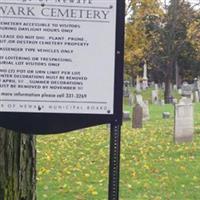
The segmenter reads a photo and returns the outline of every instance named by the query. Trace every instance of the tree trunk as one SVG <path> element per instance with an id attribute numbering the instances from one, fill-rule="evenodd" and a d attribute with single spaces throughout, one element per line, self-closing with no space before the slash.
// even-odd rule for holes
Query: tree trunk
<path id="1" fill-rule="evenodd" d="M 173 72 L 172 74 L 173 66 L 173 61 L 170 61 L 167 66 L 166 72 L 165 83 L 165 87 L 164 96 L 165 102 L 166 104 L 171 103 L 171 99 L 170 99 L 172 96 L 171 91 L 172 93 L 171 89 L 170 85 L 171 87 L 172 76 Z"/>
<path id="2" fill-rule="evenodd" d="M 179 88 L 180 87 L 179 82 L 180 84 L 179 77 L 179 68 L 177 60 L 175 63 L 175 80 L 177 88 Z"/>
<path id="3" fill-rule="evenodd" d="M 29 135 L 20 134 L 0 127 L 0 200 L 36 200 L 36 159 L 35 140 L 35 136 Z"/>

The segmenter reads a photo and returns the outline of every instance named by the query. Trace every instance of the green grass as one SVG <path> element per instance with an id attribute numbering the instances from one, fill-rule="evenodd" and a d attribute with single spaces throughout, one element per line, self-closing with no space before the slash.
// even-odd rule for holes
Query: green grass
<path id="1" fill-rule="evenodd" d="M 121 160 L 120 200 L 160 200 L 200 200 L 200 194 L 200 104 L 194 105 L 195 115 L 195 135 L 193 143 L 178 144 L 173 144 L 173 105 L 168 105 L 162 106 L 150 105 L 150 120 L 144 124 L 143 129 L 132 129 L 130 121 L 124 123 L 122 129 Z M 44 136 L 37 136 L 37 152 L 38 150 L 37 163 L 38 173 L 37 192 L 39 200 L 107 200 L 109 140 L 109 132 L 106 125 L 103 125 L 65 134 Z M 170 119 L 162 119 L 162 111 L 167 111 L 171 113 Z M 125 108 L 131 110 L 130 106 Z"/>

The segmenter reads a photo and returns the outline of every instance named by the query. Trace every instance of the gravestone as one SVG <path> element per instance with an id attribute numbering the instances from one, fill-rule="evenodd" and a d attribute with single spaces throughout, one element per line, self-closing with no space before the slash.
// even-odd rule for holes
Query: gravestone
<path id="1" fill-rule="evenodd" d="M 192 92 L 190 98 L 193 103 L 194 100 L 194 94 Z"/>
<path id="2" fill-rule="evenodd" d="M 173 85 L 173 90 L 177 91 L 175 90 L 177 90 L 177 85 Z"/>
<path id="3" fill-rule="evenodd" d="M 194 91 L 197 91 L 198 89 L 198 79 L 196 78 L 194 78 Z"/>
<path id="4" fill-rule="evenodd" d="M 200 77 L 198 77 L 197 84 L 197 90 L 200 91 Z"/>
<path id="5" fill-rule="evenodd" d="M 181 96 L 182 92 L 182 89 L 179 88 L 178 90 L 178 94 L 180 94 Z"/>
<path id="6" fill-rule="evenodd" d="M 158 99 L 159 101 L 158 96 L 158 90 L 152 90 L 152 103 L 154 104 L 158 104 Z"/>
<path id="7" fill-rule="evenodd" d="M 128 111 L 123 111 L 123 120 L 126 121 L 130 120 L 131 119 L 130 116 L 130 112 Z"/>
<path id="8" fill-rule="evenodd" d="M 190 85 L 186 82 L 185 81 L 182 85 L 181 91 L 182 89 L 182 94 L 181 95 L 185 97 L 191 98 L 192 92 L 192 86 Z"/>
<path id="9" fill-rule="evenodd" d="M 143 73 L 142 86 L 143 90 L 147 89 L 148 88 L 148 84 L 147 71 L 147 66 L 146 61 L 143 66 Z"/>
<path id="10" fill-rule="evenodd" d="M 136 81 L 136 92 L 139 93 L 141 92 L 141 87 L 140 83 L 139 76 L 137 76 Z"/>
<path id="11" fill-rule="evenodd" d="M 153 88 L 154 86 L 155 88 L 155 83 L 156 82 L 152 81 L 148 83 L 151 85 L 149 86 Z"/>
<path id="12" fill-rule="evenodd" d="M 175 143 L 188 142 L 192 141 L 193 137 L 194 128 L 193 121 L 193 106 L 191 101 L 192 100 L 186 97 L 183 97 L 178 104 L 175 105 L 175 118 L 174 135 L 174 139 Z"/>
<path id="13" fill-rule="evenodd" d="M 123 96 L 125 97 L 129 97 L 130 93 L 130 89 L 129 86 L 130 82 L 128 81 L 124 81 L 123 92 Z"/>
<path id="14" fill-rule="evenodd" d="M 168 112 L 163 112 L 162 114 L 162 118 L 165 119 L 169 119 L 170 117 L 170 113 Z"/>
<path id="15" fill-rule="evenodd" d="M 188 104 L 192 104 L 192 102 L 191 98 L 183 97 L 182 97 L 179 102 L 179 103 Z"/>
<path id="16" fill-rule="evenodd" d="M 158 84 L 155 84 L 154 88 L 155 86 L 155 90 L 158 90 Z"/>
<path id="17" fill-rule="evenodd" d="M 132 128 L 142 128 L 143 114 L 143 109 L 141 105 L 137 104 L 136 105 L 133 109 L 133 113 L 132 124 Z"/>
<path id="18" fill-rule="evenodd" d="M 197 91 L 196 90 L 194 96 L 194 100 L 197 104 L 199 101 L 199 92 Z"/>
<path id="19" fill-rule="evenodd" d="M 175 98 L 173 98 L 172 102 L 173 104 L 177 104 L 178 102 L 179 101 Z"/>
<path id="20" fill-rule="evenodd" d="M 165 102 L 162 98 L 160 101 L 160 105 L 163 106 L 165 105 Z"/>
<path id="21" fill-rule="evenodd" d="M 165 84 L 166 83 L 162 82 L 162 86 L 161 86 L 164 91 L 165 89 Z"/>
<path id="22" fill-rule="evenodd" d="M 134 103 L 134 97 L 131 93 L 128 98 L 128 102 L 129 106 L 132 106 Z"/>
<path id="23" fill-rule="evenodd" d="M 143 101 L 142 95 L 136 95 L 136 104 L 138 104 L 142 107 L 143 111 L 143 121 L 145 121 L 149 119 L 150 117 L 149 110 L 149 106 L 148 101 Z"/>
<path id="24" fill-rule="evenodd" d="M 140 104 L 142 107 L 143 103 L 143 99 L 142 95 L 138 94 L 135 96 L 135 100 L 136 104 Z"/>
<path id="25" fill-rule="evenodd" d="M 143 121 L 149 120 L 150 116 L 149 111 L 149 106 L 148 101 L 144 101 L 143 104 L 142 109 L 143 107 Z"/>

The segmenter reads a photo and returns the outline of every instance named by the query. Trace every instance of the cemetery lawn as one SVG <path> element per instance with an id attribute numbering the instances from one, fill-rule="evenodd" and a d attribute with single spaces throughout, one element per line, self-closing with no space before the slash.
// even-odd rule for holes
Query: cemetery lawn
<path id="1" fill-rule="evenodd" d="M 124 123 L 122 129 L 121 158 L 120 200 L 168 200 L 196 200 L 200 199 L 200 104 L 196 104 L 194 108 L 195 112 L 195 135 L 192 143 L 182 144 L 177 145 L 173 143 L 173 105 L 160 106 L 156 105 L 150 105 L 150 120 L 144 124 L 143 129 L 132 129 L 130 121 Z M 106 125 L 103 125 L 65 134 L 44 136 L 37 136 L 37 194 L 39 200 L 107 200 L 109 140 L 109 133 Z M 162 119 L 162 111 L 167 111 L 171 113 L 170 119 Z M 124 110 L 132 110 L 127 105 Z"/>

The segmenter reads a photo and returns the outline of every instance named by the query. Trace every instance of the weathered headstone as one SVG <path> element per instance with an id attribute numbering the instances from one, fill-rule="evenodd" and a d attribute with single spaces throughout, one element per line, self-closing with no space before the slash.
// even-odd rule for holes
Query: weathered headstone
<path id="1" fill-rule="evenodd" d="M 175 90 L 177 90 L 177 85 L 173 85 L 173 90 L 177 91 Z"/>
<path id="2" fill-rule="evenodd" d="M 180 94 L 181 96 L 182 92 L 182 89 L 179 88 L 178 90 L 178 94 Z"/>
<path id="3" fill-rule="evenodd" d="M 149 106 L 148 101 L 144 101 L 142 108 L 143 108 L 143 121 L 149 120 L 150 116 L 149 111 Z"/>
<path id="4" fill-rule="evenodd" d="M 167 119 L 170 118 L 170 113 L 168 112 L 163 112 L 162 115 L 163 119 Z"/>
<path id="5" fill-rule="evenodd" d="M 155 84 L 155 90 L 158 90 L 158 84 Z"/>
<path id="6" fill-rule="evenodd" d="M 150 81 L 149 83 L 150 87 L 154 88 L 155 86 L 155 82 L 154 81 Z"/>
<path id="7" fill-rule="evenodd" d="M 123 111 L 123 120 L 126 121 L 131 119 L 130 116 L 130 112 L 128 111 Z"/>
<path id="8" fill-rule="evenodd" d="M 179 101 L 175 98 L 173 98 L 172 102 L 173 104 L 177 104 L 178 102 Z"/>
<path id="9" fill-rule="evenodd" d="M 136 95 L 136 104 L 138 104 L 142 107 L 143 111 L 143 121 L 145 121 L 149 119 L 150 117 L 149 110 L 149 106 L 148 101 L 143 101 L 142 95 Z"/>
<path id="10" fill-rule="evenodd" d="M 194 100 L 197 104 L 199 101 L 199 92 L 197 91 L 196 90 L 194 96 Z"/>
<path id="11" fill-rule="evenodd" d="M 157 104 L 159 99 L 158 98 L 158 90 L 152 90 L 152 102 L 153 104 Z"/>
<path id="12" fill-rule="evenodd" d="M 192 92 L 190 98 L 193 103 L 194 100 L 194 94 Z"/>
<path id="13" fill-rule="evenodd" d="M 198 77 L 197 84 L 197 90 L 200 91 L 200 77 Z"/>
<path id="14" fill-rule="evenodd" d="M 197 91 L 198 89 L 198 79 L 196 78 L 194 78 L 194 91 Z"/>
<path id="15" fill-rule="evenodd" d="M 137 76 L 136 81 L 136 92 L 139 93 L 141 92 L 141 87 L 140 83 L 139 76 Z"/>
<path id="16" fill-rule="evenodd" d="M 135 104 L 137 105 L 133 108 L 133 113 L 132 124 L 132 128 L 142 128 L 143 114 L 143 109 L 139 104 Z"/>
<path id="17" fill-rule="evenodd" d="M 142 107 L 143 103 L 143 99 L 142 95 L 138 94 L 136 94 L 135 99 L 136 104 L 140 104 Z"/>
<path id="18" fill-rule="evenodd" d="M 160 101 L 160 105 L 163 106 L 165 105 L 165 102 L 162 98 Z"/>
<path id="19" fill-rule="evenodd" d="M 130 82 L 128 81 L 124 81 L 123 92 L 123 96 L 125 97 L 129 97 L 130 93 L 130 89 L 129 86 Z"/>
<path id="20" fill-rule="evenodd" d="M 161 86 L 164 91 L 165 89 L 165 84 L 166 83 L 162 82 L 162 86 Z"/>
<path id="21" fill-rule="evenodd" d="M 185 81 L 182 85 L 181 91 L 182 89 L 182 94 L 181 95 L 185 97 L 191 98 L 192 90 L 192 86 L 190 85 L 186 82 Z"/>
<path id="22" fill-rule="evenodd" d="M 191 98 L 183 97 L 182 97 L 179 102 L 181 105 L 181 103 L 184 104 L 192 104 L 192 102 Z"/>
<path id="23" fill-rule="evenodd" d="M 132 106 L 134 102 L 134 97 L 131 93 L 128 98 L 128 102 L 129 106 Z"/>
<path id="24" fill-rule="evenodd" d="M 192 104 L 191 99 L 184 97 L 180 100 L 180 103 L 175 105 L 175 118 L 174 135 L 174 139 L 175 143 L 187 142 L 192 141 L 193 137 L 194 128 L 193 121 L 193 108 Z"/>

